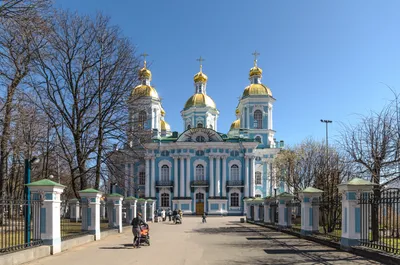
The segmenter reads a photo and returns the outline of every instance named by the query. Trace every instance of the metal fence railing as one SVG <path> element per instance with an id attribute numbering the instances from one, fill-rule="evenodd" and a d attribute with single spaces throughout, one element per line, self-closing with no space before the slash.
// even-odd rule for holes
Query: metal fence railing
<path id="1" fill-rule="evenodd" d="M 300 233 L 301 231 L 301 202 L 298 198 L 294 198 L 289 202 L 287 203 L 288 211 L 289 211 L 288 216 L 288 218 L 291 218 L 291 223 L 290 230 L 292 230 L 294 232 Z"/>
<path id="2" fill-rule="evenodd" d="M 8 199 L 4 200 L 0 200 L 0 255 L 3 254 L 25 249 L 31 247 L 42 245 L 40 226 L 40 218 L 42 201 L 38 200 L 13 200 Z M 30 212 L 30 216 L 26 214 Z"/>
<path id="3" fill-rule="evenodd" d="M 82 210 L 86 209 L 85 204 L 80 201 L 78 205 L 80 206 L 72 209 L 70 204 L 68 200 L 64 200 L 61 203 L 60 211 L 61 209 L 60 217 L 61 239 L 63 241 L 74 238 L 89 234 L 88 231 L 82 228 Z M 73 215 L 71 215 L 71 211 L 75 211 Z"/>
<path id="4" fill-rule="evenodd" d="M 356 226 L 356 230 L 358 229 L 360 233 L 360 241 L 361 245 L 372 248 L 381 250 L 396 255 L 400 255 L 400 189 L 390 189 L 382 190 L 376 189 L 370 194 L 362 194 L 359 199 L 360 211 L 358 214 L 360 221 Z"/>
<path id="5" fill-rule="evenodd" d="M 330 239 L 335 242 L 340 242 L 342 231 L 342 196 L 336 192 L 335 194 L 330 196 L 324 195 L 318 200 L 316 198 L 312 203 L 313 206 L 318 205 L 320 213 L 319 220 L 319 235 Z"/>

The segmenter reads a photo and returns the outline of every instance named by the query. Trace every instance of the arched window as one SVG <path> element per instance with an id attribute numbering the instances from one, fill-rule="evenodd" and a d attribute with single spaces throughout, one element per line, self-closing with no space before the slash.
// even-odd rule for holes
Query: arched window
<path id="1" fill-rule="evenodd" d="M 199 128 L 203 128 L 203 123 L 198 123 L 197 126 Z"/>
<path id="2" fill-rule="evenodd" d="M 239 180 L 239 169 L 238 165 L 232 165 L 231 168 L 231 175 L 230 173 L 231 180 Z"/>
<path id="3" fill-rule="evenodd" d="M 140 128 L 144 128 L 146 120 L 147 120 L 147 115 L 145 111 L 141 111 L 140 110 L 138 119 L 139 125 Z"/>
<path id="4" fill-rule="evenodd" d="M 161 168 L 161 181 L 168 181 L 169 179 L 169 167 L 167 165 L 163 165 Z"/>
<path id="5" fill-rule="evenodd" d="M 262 181 L 261 172 L 255 172 L 255 185 L 262 185 Z"/>
<path id="6" fill-rule="evenodd" d="M 169 200 L 170 202 L 169 198 L 169 194 L 167 193 L 162 193 L 161 196 L 161 207 L 170 207 Z"/>
<path id="7" fill-rule="evenodd" d="M 205 142 L 205 137 L 203 136 L 197 136 L 196 139 L 197 142 Z"/>
<path id="8" fill-rule="evenodd" d="M 233 207 L 239 207 L 239 194 L 234 192 L 235 193 L 231 193 L 230 200 L 230 206 Z"/>
<path id="9" fill-rule="evenodd" d="M 260 136 L 256 136 L 255 139 L 258 143 L 261 143 L 261 137 Z"/>
<path id="10" fill-rule="evenodd" d="M 202 165 L 197 165 L 196 168 L 196 180 L 204 180 L 204 166 Z"/>
<path id="11" fill-rule="evenodd" d="M 139 185 L 145 185 L 145 172 L 139 172 Z"/>
<path id="12" fill-rule="evenodd" d="M 263 128 L 262 127 L 262 114 L 261 110 L 256 110 L 254 113 L 254 128 L 259 129 Z"/>

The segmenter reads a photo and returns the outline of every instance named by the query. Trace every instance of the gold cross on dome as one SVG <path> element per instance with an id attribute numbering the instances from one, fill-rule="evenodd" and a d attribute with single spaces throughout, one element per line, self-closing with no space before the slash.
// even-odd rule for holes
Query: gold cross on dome
<path id="1" fill-rule="evenodd" d="M 144 59 L 144 67 L 146 67 L 146 57 L 150 55 L 146 53 L 144 53 L 139 56 L 142 56 Z"/>
<path id="2" fill-rule="evenodd" d="M 200 72 L 202 72 L 202 62 L 206 60 L 204 59 L 200 56 L 200 58 L 196 59 L 196 60 L 200 62 Z"/>
<path id="3" fill-rule="evenodd" d="M 251 54 L 254 56 L 254 66 L 257 66 L 257 57 L 261 54 L 259 53 L 255 50 L 255 52 Z"/>

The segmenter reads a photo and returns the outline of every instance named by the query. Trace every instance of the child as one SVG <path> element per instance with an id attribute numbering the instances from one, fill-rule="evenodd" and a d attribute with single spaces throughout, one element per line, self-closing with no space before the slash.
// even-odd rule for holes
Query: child
<path id="1" fill-rule="evenodd" d="M 202 216 L 202 223 L 206 223 L 206 213 L 204 212 Z"/>

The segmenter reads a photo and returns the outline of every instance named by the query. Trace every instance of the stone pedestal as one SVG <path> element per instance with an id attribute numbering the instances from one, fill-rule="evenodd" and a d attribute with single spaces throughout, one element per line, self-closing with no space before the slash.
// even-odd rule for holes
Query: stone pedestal
<path id="1" fill-rule="evenodd" d="M 91 234 L 93 234 L 96 240 L 100 240 L 101 235 L 100 230 L 100 200 L 103 193 L 99 191 L 94 189 L 86 189 L 78 192 L 81 198 L 82 214 L 82 230 L 87 231 Z"/>
<path id="2" fill-rule="evenodd" d="M 134 197 L 129 197 L 124 199 L 124 203 L 126 208 L 127 213 L 126 214 L 126 218 L 125 223 L 127 224 L 131 224 L 132 220 L 137 216 L 137 199 Z"/>
<path id="3" fill-rule="evenodd" d="M 42 239 L 44 244 L 51 246 L 51 253 L 54 254 L 61 252 L 61 233 L 60 218 L 61 214 L 60 209 L 61 203 L 60 196 L 63 192 L 65 186 L 47 179 L 43 179 L 26 185 L 30 188 L 31 194 L 33 200 L 37 200 L 40 198 L 44 199 L 41 207 L 39 211 L 34 211 L 35 216 L 33 216 L 34 222 L 35 224 L 39 224 L 38 228 L 40 228 L 41 239 Z"/>
<path id="4" fill-rule="evenodd" d="M 277 197 L 279 202 L 278 207 L 279 214 L 278 218 L 279 218 L 278 222 L 278 226 L 283 228 L 287 227 L 291 227 L 291 207 L 288 206 L 288 204 L 294 197 L 293 195 L 285 192 L 280 194 Z"/>
<path id="5" fill-rule="evenodd" d="M 358 204 L 358 200 L 359 196 L 365 196 L 369 193 L 372 192 L 374 184 L 368 181 L 359 178 L 355 178 L 348 182 L 338 185 L 339 192 L 342 194 L 342 224 L 341 247 L 347 249 L 360 244 L 359 239 L 360 241 L 361 223 L 361 216 L 360 205 Z"/>
<path id="6" fill-rule="evenodd" d="M 117 193 L 113 193 L 113 194 L 106 195 L 107 201 L 109 226 L 111 228 L 117 228 L 119 233 L 122 233 L 122 204 L 123 196 Z"/>
<path id="7" fill-rule="evenodd" d="M 151 199 L 148 199 L 147 202 L 147 204 L 149 208 L 150 212 L 148 214 L 149 218 L 149 222 L 150 221 L 154 222 L 155 216 L 155 201 Z"/>
<path id="8" fill-rule="evenodd" d="M 107 218 L 106 215 L 106 203 L 103 198 L 101 198 L 100 203 L 100 219 L 104 219 L 103 220 Z"/>
<path id="9" fill-rule="evenodd" d="M 266 197 L 264 201 L 264 223 L 268 224 L 272 223 L 272 213 L 270 205 L 271 203 L 274 199 L 271 199 L 270 197 Z"/>
<path id="10" fill-rule="evenodd" d="M 142 215 L 142 219 L 145 221 L 143 222 L 147 222 L 147 201 L 145 199 L 141 198 L 137 200 L 137 205 L 138 209 L 137 209 Z"/>
<path id="11" fill-rule="evenodd" d="M 244 199 L 244 215 L 245 215 L 247 220 L 250 220 L 251 218 L 251 207 L 250 202 L 251 204 L 252 199 Z"/>
<path id="12" fill-rule="evenodd" d="M 80 219 L 80 205 L 79 200 L 75 198 L 76 199 L 71 199 L 69 202 L 70 218 L 70 222 L 78 222 Z"/>
<path id="13" fill-rule="evenodd" d="M 299 193 L 299 198 L 301 201 L 301 234 L 305 235 L 309 235 L 313 233 L 317 233 L 319 229 L 319 208 L 318 204 L 314 205 L 313 206 L 313 202 L 318 203 L 320 195 L 324 192 L 321 190 L 310 187 L 309 187 Z"/>

